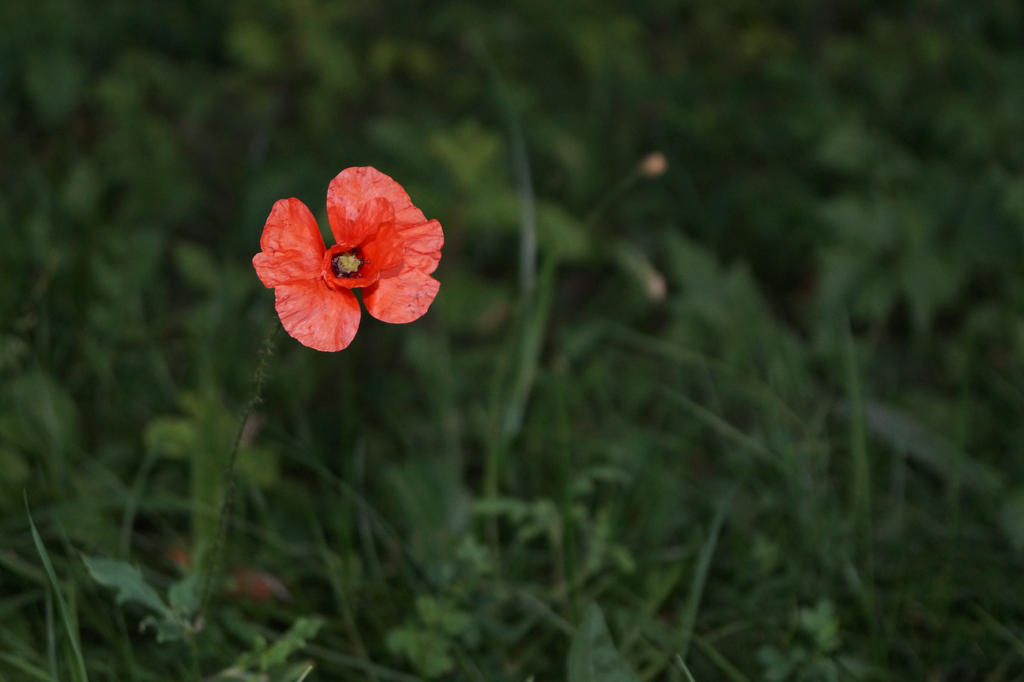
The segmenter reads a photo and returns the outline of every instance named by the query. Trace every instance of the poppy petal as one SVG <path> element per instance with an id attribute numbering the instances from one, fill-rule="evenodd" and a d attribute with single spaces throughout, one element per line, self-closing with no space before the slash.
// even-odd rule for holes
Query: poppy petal
<path id="1" fill-rule="evenodd" d="M 406 263 L 427 274 L 433 272 L 436 268 L 441 256 L 440 252 L 444 242 L 444 237 L 441 225 L 437 220 L 430 220 L 419 224 L 400 228 L 400 234 L 405 243 L 406 252 L 405 257 Z"/>
<path id="2" fill-rule="evenodd" d="M 394 209 L 385 197 L 376 197 L 368 200 L 363 204 L 360 211 L 354 219 L 345 218 L 331 221 L 332 231 L 338 245 L 346 249 L 358 247 L 373 239 L 382 228 L 386 227 L 393 230 L 394 222 Z"/>
<path id="3" fill-rule="evenodd" d="M 356 220 L 366 203 L 377 197 L 386 199 L 394 208 L 394 221 L 399 230 L 426 222 L 423 212 L 414 206 L 409 196 L 400 184 L 385 174 L 372 167 L 352 167 L 344 170 L 331 181 L 328 188 L 327 209 L 330 225 L 337 241 L 341 243 L 338 232 L 348 222 Z"/>
<path id="4" fill-rule="evenodd" d="M 359 302 L 349 290 L 330 290 L 321 279 L 279 286 L 275 290 L 275 307 L 286 331 L 294 338 L 308 347 L 323 351 L 336 351 L 347 347 L 354 337 L 358 328 L 361 314 Z"/>
<path id="5" fill-rule="evenodd" d="M 269 288 L 304 280 L 316 279 L 319 275 L 325 246 L 315 219 L 304 203 L 295 198 L 276 201 L 266 221 L 260 242 L 262 251 L 253 257 L 253 264 L 262 283 Z"/>
<path id="6" fill-rule="evenodd" d="M 394 212 L 387 200 L 382 198 L 377 198 L 368 203 L 356 223 L 376 223 L 376 228 L 372 238 L 362 243 L 362 252 L 374 269 L 379 272 L 384 272 L 402 264 L 405 251 L 405 245 L 394 225 Z"/>
<path id="7" fill-rule="evenodd" d="M 417 269 L 407 267 L 398 276 L 382 279 L 372 286 L 363 290 L 363 300 L 368 312 L 374 317 L 382 321 L 392 323 L 407 323 L 419 318 L 425 313 L 435 298 L 440 286 L 439 282 L 427 274 Z"/>

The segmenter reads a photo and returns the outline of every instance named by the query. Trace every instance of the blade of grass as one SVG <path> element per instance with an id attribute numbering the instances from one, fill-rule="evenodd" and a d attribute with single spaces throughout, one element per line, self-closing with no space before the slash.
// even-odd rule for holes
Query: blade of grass
<path id="1" fill-rule="evenodd" d="M 79 639 L 77 629 L 74 625 L 70 611 L 65 601 L 50 558 L 32 517 L 26 492 L 24 498 L 25 509 L 29 522 L 34 543 L 47 575 L 50 587 L 56 598 L 65 631 L 73 653 L 73 666 L 72 671 L 74 679 L 83 682 L 87 681 L 88 677 Z"/>
<path id="2" fill-rule="evenodd" d="M 849 445 L 851 460 L 850 488 L 849 492 L 851 513 L 856 531 L 861 538 L 870 536 L 870 472 L 866 441 L 866 424 L 864 406 L 855 346 L 848 322 L 844 334 L 843 357 L 850 411 L 849 420 Z"/>
<path id="3" fill-rule="evenodd" d="M 376 664 L 369 663 L 361 658 L 342 653 L 327 647 L 311 644 L 307 644 L 304 648 L 305 652 L 314 657 L 334 666 L 348 670 L 357 670 L 367 674 L 372 673 L 382 680 L 390 680 L 396 682 L 421 682 L 419 678 L 412 675 Z M 327 671 L 321 664 L 321 673 L 326 677 Z"/>
<path id="4" fill-rule="evenodd" d="M 698 636 L 694 638 L 694 642 L 699 650 L 721 671 L 726 678 L 732 682 L 750 682 L 749 678 L 745 676 L 742 672 L 719 652 L 708 642 L 703 638 Z"/>
<path id="5" fill-rule="evenodd" d="M 664 573 L 650 573 L 650 579 L 649 596 L 640 604 L 635 615 L 633 627 L 628 628 L 626 636 L 622 640 L 621 649 L 627 653 L 642 635 L 641 623 L 653 617 L 672 593 L 685 572 L 683 562 L 675 562 Z"/>
<path id="6" fill-rule="evenodd" d="M 39 680 L 44 680 L 47 682 L 53 682 L 56 678 L 43 669 L 29 663 L 11 654 L 0 652 L 0 661 L 3 661 L 34 679 Z"/>
<path id="7" fill-rule="evenodd" d="M 480 61 L 488 71 L 498 103 L 499 108 L 506 121 L 512 154 L 512 160 L 520 211 L 520 288 L 524 298 L 530 296 L 536 285 L 537 255 L 537 239 L 535 202 L 529 160 L 519 115 L 499 70 L 489 51 L 481 34 L 475 32 L 471 37 L 471 45 L 480 57 Z"/>
<path id="8" fill-rule="evenodd" d="M 550 304 L 553 275 L 556 264 L 553 256 L 545 265 L 540 276 L 540 289 L 538 293 L 536 208 L 528 154 L 520 119 L 497 65 L 488 50 L 482 35 L 477 32 L 470 35 L 470 44 L 489 73 L 501 112 L 506 120 L 520 213 L 520 254 L 519 270 L 523 325 L 518 347 L 519 354 L 518 363 L 512 386 L 507 394 L 499 397 L 498 433 L 492 440 L 485 463 L 483 488 L 485 498 L 497 497 L 502 462 L 508 446 L 520 429 L 531 389 L 535 379 L 540 343 L 543 338 Z M 497 522 L 495 519 L 489 531 L 495 551 L 497 548 Z"/>
<path id="9" fill-rule="evenodd" d="M 536 614 L 549 625 L 558 630 L 570 636 L 574 633 L 574 628 L 571 623 L 566 620 L 552 609 L 546 602 L 533 594 L 527 588 L 519 588 L 516 593 L 520 601 L 527 609 Z"/>
<path id="10" fill-rule="evenodd" d="M 524 300 L 522 326 L 517 342 L 518 360 L 510 389 L 499 393 L 496 408 L 497 432 L 491 436 L 485 462 L 483 493 L 485 499 L 497 499 L 501 473 L 508 448 L 521 430 L 526 410 L 535 381 L 540 360 L 541 345 L 545 334 L 553 297 L 556 263 L 555 258 L 548 258 L 543 266 L 539 285 L 531 295 Z M 491 521 L 488 531 L 493 551 L 497 555 L 500 551 L 496 518 Z"/>
<path id="11" fill-rule="evenodd" d="M 734 485 L 721 501 L 713 518 L 709 532 L 699 554 L 682 620 L 680 645 L 677 652 L 683 661 L 685 661 L 693 635 L 697 615 L 700 603 L 706 583 L 708 573 L 723 523 L 731 507 L 738 485 Z"/>
<path id="12" fill-rule="evenodd" d="M 819 439 L 812 427 L 779 396 L 771 386 L 754 377 L 745 377 L 738 374 L 736 368 L 727 363 L 705 354 L 668 341 L 651 337 L 614 324 L 608 330 L 609 336 L 623 345 L 633 349 L 659 356 L 680 366 L 709 372 L 725 380 L 737 390 L 755 400 L 760 405 L 773 408 L 777 415 L 799 429 L 809 441 L 815 441 Z"/>
<path id="13" fill-rule="evenodd" d="M 531 391 L 535 383 L 542 341 L 545 333 L 553 296 L 552 291 L 554 287 L 555 261 L 552 257 L 545 262 L 536 293 L 526 311 L 525 321 L 519 351 L 518 363 L 513 385 L 506 401 L 502 424 L 502 437 L 507 440 L 514 438 L 520 431 Z"/>
<path id="14" fill-rule="evenodd" d="M 59 679 L 58 673 L 56 633 L 53 614 L 53 600 L 51 590 L 47 589 L 45 593 L 45 621 L 47 637 L 47 661 L 50 669 L 51 675 L 54 679 Z"/>
<path id="15" fill-rule="evenodd" d="M 675 658 L 676 663 L 685 676 L 688 682 L 696 682 L 695 678 L 694 678 L 689 669 L 686 665 L 682 657 L 677 654 Z"/>
<path id="16" fill-rule="evenodd" d="M 868 399 L 863 399 L 864 428 L 875 438 L 879 439 L 904 458 L 925 467 L 945 480 L 949 489 L 955 489 L 962 486 L 984 496 L 998 494 L 1003 484 L 1000 474 L 996 469 L 984 463 L 971 459 L 963 447 L 944 435 L 929 428 L 911 415 L 891 405 Z M 849 418 L 854 417 L 848 405 L 839 404 L 839 415 Z"/>
<path id="17" fill-rule="evenodd" d="M 1024 640 L 1009 627 L 1005 625 L 998 620 L 987 611 L 976 604 L 973 604 L 972 609 L 976 616 L 997 636 L 1005 641 L 1013 650 L 1020 659 L 1024 661 Z"/>
<path id="18" fill-rule="evenodd" d="M 850 488 L 850 511 L 858 553 L 864 558 L 860 567 L 865 579 L 854 581 L 864 617 L 870 628 L 872 646 L 876 659 L 881 656 L 882 646 L 878 636 L 874 582 L 871 516 L 870 464 L 867 450 L 865 405 L 860 382 L 860 373 L 852 331 L 848 319 L 844 331 L 843 360 L 847 386 L 847 398 L 849 405 L 849 444 L 851 463 Z"/>
<path id="19" fill-rule="evenodd" d="M 216 524 L 197 536 L 195 542 L 198 553 L 203 553 L 197 562 L 201 567 L 198 605 L 195 616 L 197 620 L 203 618 L 213 594 L 215 585 L 222 570 L 221 563 L 233 514 L 236 485 L 236 465 L 246 424 L 255 409 L 262 401 L 262 389 L 266 377 L 268 360 L 274 352 L 275 343 L 283 328 L 275 322 L 271 326 L 259 351 L 256 369 L 251 380 L 252 388 L 238 423 L 232 445 L 220 470 L 214 468 L 220 464 L 217 458 L 197 457 L 194 453 L 191 458 L 193 479 L 207 477 L 218 482 L 220 488 L 214 490 L 210 497 L 200 497 L 192 499 L 197 508 L 213 500 L 217 493 L 221 495 Z M 207 532 L 214 533 L 211 546 L 207 544 L 209 538 Z M 208 484 L 202 482 L 199 486 L 205 489 Z"/>
<path id="20" fill-rule="evenodd" d="M 772 452 L 760 442 L 746 434 L 711 411 L 695 402 L 680 392 L 664 387 L 663 392 L 671 399 L 725 438 L 743 447 L 767 462 L 777 464 L 782 460 L 774 457 Z"/>
<path id="21" fill-rule="evenodd" d="M 567 679 L 571 682 L 635 682 L 638 678 L 622 657 L 614 643 L 606 622 L 600 609 L 595 602 L 590 602 L 584 608 L 581 620 L 572 639 L 567 661 Z"/>
<path id="22" fill-rule="evenodd" d="M 364 642 L 356 625 L 355 618 L 341 580 L 342 568 L 338 559 L 329 548 L 321 523 L 314 513 L 310 510 L 310 524 L 314 532 L 316 547 L 325 568 L 324 574 L 328 581 L 338 607 L 342 624 L 357 655 L 364 659 L 368 665 L 372 665 Z M 378 682 L 372 667 L 367 667 L 367 673 L 372 682 Z"/>
<path id="23" fill-rule="evenodd" d="M 408 569 L 407 576 L 418 591 L 435 589 L 427 572 L 410 550 L 397 529 L 391 525 L 383 513 L 373 506 L 367 497 L 349 483 L 339 477 L 314 458 L 300 454 L 291 453 L 286 456 L 293 461 L 315 473 L 338 490 L 340 494 L 350 499 L 357 505 L 367 521 L 367 531 L 391 550 L 395 551 L 401 556 L 404 566 Z"/>
<path id="24" fill-rule="evenodd" d="M 554 382 L 559 455 L 561 486 L 558 504 L 563 526 L 562 539 L 565 548 L 561 553 L 561 566 L 558 574 L 560 582 L 559 590 L 563 591 L 568 601 L 570 619 L 576 623 L 580 616 L 579 590 L 573 588 L 577 583 L 577 574 L 576 524 L 573 513 L 573 457 L 572 444 L 573 440 L 565 394 L 565 382 L 570 379 L 565 373 L 558 373 Z"/>
<path id="25" fill-rule="evenodd" d="M 157 461 L 159 454 L 156 449 L 150 448 L 147 452 L 133 482 L 126 501 L 121 524 L 118 557 L 125 559 L 129 557 L 131 545 L 131 535 L 138 506 L 143 496 L 146 481 L 151 470 Z"/>
<path id="26" fill-rule="evenodd" d="M 377 581 L 382 580 L 384 569 L 378 550 L 374 528 L 372 509 L 365 503 L 366 497 L 364 493 L 367 489 L 367 473 L 366 442 L 361 437 L 356 443 L 353 450 L 353 462 L 355 485 L 359 487 L 353 489 L 358 502 L 356 507 L 358 536 L 369 574 Z"/>
<path id="27" fill-rule="evenodd" d="M 520 287 L 525 296 L 531 294 L 536 284 L 537 257 L 537 237 L 535 201 L 527 152 L 521 127 L 518 117 L 512 114 L 511 105 L 506 107 L 508 114 L 518 197 L 521 211 L 520 218 Z"/>

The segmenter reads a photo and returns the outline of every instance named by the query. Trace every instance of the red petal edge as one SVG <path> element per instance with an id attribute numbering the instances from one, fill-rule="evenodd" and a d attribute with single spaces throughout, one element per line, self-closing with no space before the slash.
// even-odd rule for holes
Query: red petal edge
<path id="1" fill-rule="evenodd" d="M 331 352 L 346 348 L 352 341 L 358 329 L 361 313 L 358 301 L 349 290 L 329 290 L 321 280 L 278 286 L 275 290 L 275 307 L 286 331 L 303 345 L 317 350 Z"/>
<path id="2" fill-rule="evenodd" d="M 418 224 L 400 228 L 399 234 L 405 242 L 405 261 L 408 265 L 421 271 L 425 274 L 430 274 L 435 270 L 441 257 L 441 249 L 444 243 L 444 237 L 441 225 L 437 220 L 431 220 Z"/>
<path id="3" fill-rule="evenodd" d="M 400 184 L 387 175 L 372 167 L 349 167 L 339 173 L 329 184 L 327 196 L 327 212 L 332 231 L 339 242 L 339 233 L 347 222 L 356 220 L 366 203 L 376 198 L 385 198 L 392 206 L 395 213 L 395 224 L 399 230 L 426 222 L 423 213 L 414 206 L 408 194 Z"/>
<path id="4" fill-rule="evenodd" d="M 260 242 L 262 251 L 254 256 L 253 265 L 262 283 L 269 288 L 304 280 L 316 279 L 319 275 L 325 246 L 315 219 L 304 203 L 295 198 L 278 200 L 274 205 L 266 221 Z"/>
<path id="5" fill-rule="evenodd" d="M 422 271 L 408 267 L 397 276 L 380 280 L 374 285 L 363 290 L 363 300 L 367 310 L 372 316 L 382 321 L 392 323 L 406 323 L 417 319 L 425 313 L 437 295 L 440 285 L 438 281 Z"/>

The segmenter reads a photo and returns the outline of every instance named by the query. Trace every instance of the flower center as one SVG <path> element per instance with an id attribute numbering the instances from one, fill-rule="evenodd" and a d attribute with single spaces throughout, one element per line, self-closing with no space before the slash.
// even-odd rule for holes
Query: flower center
<path id="1" fill-rule="evenodd" d="M 353 249 L 335 256 L 331 259 L 331 267 L 335 277 L 346 278 L 354 278 L 359 276 L 359 269 L 363 264 L 367 262 L 362 259 L 362 255 L 359 249 Z"/>

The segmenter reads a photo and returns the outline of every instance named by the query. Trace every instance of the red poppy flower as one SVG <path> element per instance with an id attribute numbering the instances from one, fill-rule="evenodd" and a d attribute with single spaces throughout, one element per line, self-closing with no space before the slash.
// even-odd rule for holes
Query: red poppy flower
<path id="1" fill-rule="evenodd" d="M 398 182 L 371 167 L 346 168 L 331 181 L 327 195 L 327 215 L 336 244 L 327 249 L 314 217 L 304 203 L 295 198 L 279 200 L 274 205 L 264 227 L 260 243 L 262 251 L 254 256 L 253 265 L 264 286 L 275 289 L 275 306 L 286 332 L 306 346 L 326 352 L 346 348 L 355 336 L 360 320 L 360 305 L 352 290 L 360 287 L 366 311 L 379 320 L 392 323 L 411 322 L 424 314 L 434 299 L 441 284 L 430 275 L 439 263 L 444 234 L 438 220 L 427 220 Z"/>

